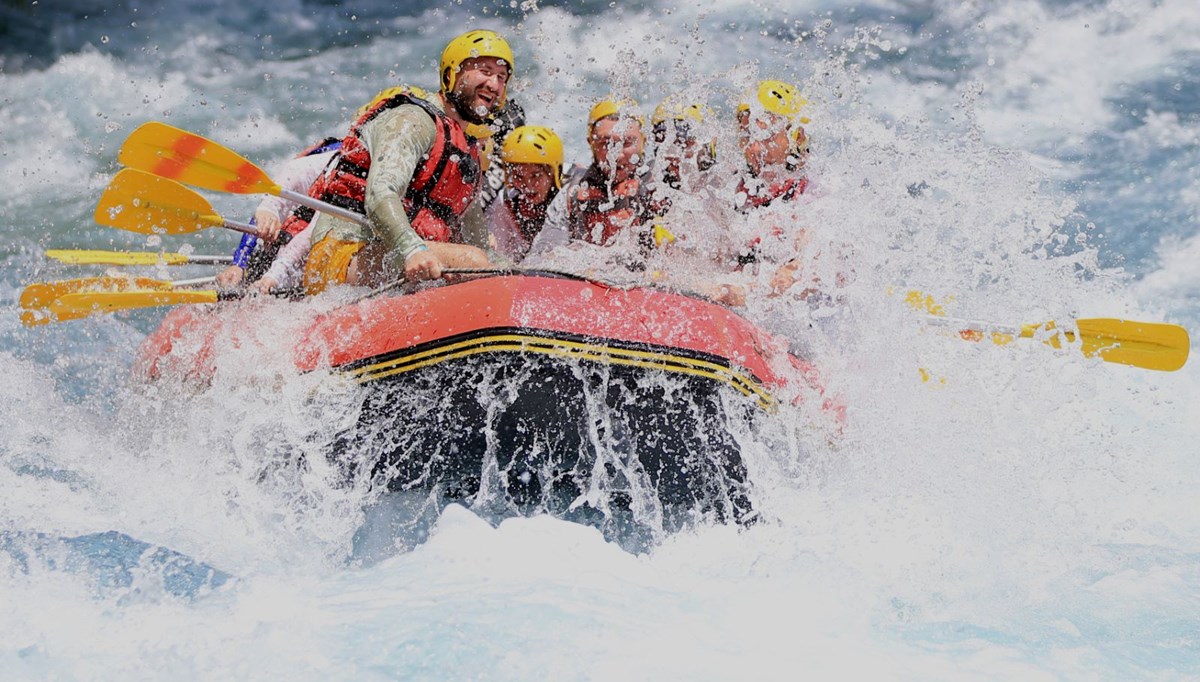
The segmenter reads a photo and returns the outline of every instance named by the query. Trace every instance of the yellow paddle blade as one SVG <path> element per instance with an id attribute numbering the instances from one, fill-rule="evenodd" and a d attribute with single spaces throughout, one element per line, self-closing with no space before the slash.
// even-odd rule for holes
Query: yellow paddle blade
<path id="1" fill-rule="evenodd" d="M 31 326 L 82 318 L 95 314 L 169 305 L 205 303 L 218 302 L 218 292 L 214 290 L 130 290 L 126 291 L 88 291 L 66 294 L 56 299 L 46 308 L 37 311 L 27 310 L 22 312 L 21 319 L 23 324 Z"/>
<path id="2" fill-rule="evenodd" d="M 91 277 L 68 280 L 30 284 L 23 290 L 19 300 L 22 308 L 29 310 L 47 308 L 56 300 L 66 295 L 88 291 L 120 291 L 136 289 L 170 290 L 174 287 L 171 282 L 146 278 L 106 277 Z"/>
<path id="3" fill-rule="evenodd" d="M 1077 319 L 1076 326 L 1081 341 L 1082 351 L 1087 357 L 1099 356 L 1103 361 L 1162 371 L 1176 371 L 1184 366 L 1190 353 L 1190 339 L 1186 329 L 1177 325 L 1108 318 Z M 1062 337 L 1068 342 L 1075 342 L 1076 333 L 1065 329 L 1061 336 L 1056 334 L 1046 339 L 1045 343 L 1056 348 L 1060 347 Z M 1031 338 L 1041 329 L 1051 330 L 1055 328 L 1053 321 L 1042 325 L 1026 325 L 1021 328 L 1021 337 Z"/>
<path id="4" fill-rule="evenodd" d="M 204 197 L 176 182 L 134 169 L 126 169 L 119 172 L 104 191 L 94 213 L 94 218 L 98 223 L 143 234 L 185 234 L 223 225 L 224 221 Z"/>
<path id="5" fill-rule="evenodd" d="M 45 255 L 50 258 L 66 264 L 89 265 L 139 265 L 149 266 L 161 264 L 172 265 L 180 265 L 189 263 L 188 255 L 177 253 L 135 252 L 116 252 L 97 250 L 47 250 Z"/>
<path id="6" fill-rule="evenodd" d="M 242 194 L 264 193 L 278 195 L 282 189 L 264 171 L 245 158 L 224 146 L 200 136 L 160 122 L 148 122 L 134 130 L 125 141 L 117 158 L 124 165 L 195 186 L 215 191 Z"/>

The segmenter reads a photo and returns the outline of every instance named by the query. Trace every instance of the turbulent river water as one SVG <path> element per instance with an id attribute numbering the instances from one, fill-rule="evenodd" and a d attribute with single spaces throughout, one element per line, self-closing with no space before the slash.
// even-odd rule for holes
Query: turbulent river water
<path id="1" fill-rule="evenodd" d="M 1191 0 L 843 2 L 582 3 L 514 2 L 116 2 L 0 2 L 0 653 L 3 679 L 753 679 L 769 677 L 924 679 L 1189 679 L 1200 675 L 1200 364 L 1166 374 L 1102 363 L 1028 342 L 999 349 L 929 333 L 891 291 L 915 288 L 935 296 L 955 316 L 1006 323 L 1114 316 L 1200 326 L 1200 6 Z M 854 275 L 834 309 L 814 312 L 793 299 L 753 298 L 742 312 L 806 349 L 849 408 L 846 429 L 835 438 L 814 428 L 802 454 L 750 453 L 765 521 L 746 529 L 704 524 L 627 551 L 591 528 L 546 516 L 495 520 L 454 505 L 440 513 L 423 544 L 363 558 L 366 492 L 332 485 L 317 472 L 267 466 L 270 458 L 329 435 L 308 398 L 321 377 L 302 376 L 278 386 L 237 380 L 283 360 L 229 354 L 225 376 L 197 396 L 128 382 L 135 348 L 163 315 L 149 310 L 27 330 L 18 321 L 17 295 L 28 282 L 82 273 L 44 260 L 47 247 L 232 251 L 230 232 L 147 238 L 95 225 L 90 216 L 125 136 L 140 123 L 157 119 L 210 136 L 269 167 L 325 134 L 340 134 L 354 110 L 386 85 L 435 85 L 436 58 L 447 39 L 470 27 L 495 28 L 511 38 L 517 62 L 512 91 L 531 121 L 557 128 L 573 161 L 586 162 L 583 121 L 590 104 L 612 91 L 638 98 L 647 108 L 676 92 L 712 105 L 719 157 L 732 158 L 732 105 L 760 77 L 797 82 L 809 101 L 812 188 L 794 214 L 819 243 L 850 245 Z M 716 230 L 763 230 L 764 223 L 706 224 L 701 206 L 681 201 L 676 226 L 697 243 Z M 253 198 L 211 195 L 222 215 L 250 215 Z M 262 328 L 285 343 L 293 329 L 285 313 L 264 312 Z M 198 277 L 208 270 L 190 266 L 145 274 Z"/>

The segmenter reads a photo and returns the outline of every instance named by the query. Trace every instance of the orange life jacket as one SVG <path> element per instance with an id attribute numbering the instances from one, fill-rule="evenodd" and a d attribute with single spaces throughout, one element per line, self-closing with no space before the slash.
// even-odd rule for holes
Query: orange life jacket
<path id="1" fill-rule="evenodd" d="M 432 147 L 417 167 L 406 191 L 404 205 L 412 227 L 423 239 L 441 242 L 461 242 L 460 225 L 461 218 L 478 193 L 482 177 L 478 147 L 474 138 L 468 137 L 462 127 L 433 105 L 409 92 L 401 92 L 372 106 L 355 121 L 343 141 L 341 152 L 334 166 L 315 181 L 308 191 L 309 196 L 365 215 L 365 188 L 371 162 L 370 154 L 360 137 L 363 127 L 388 109 L 407 104 L 419 106 L 433 119 L 437 131 Z M 305 228 L 314 215 L 313 209 L 299 207 L 282 228 L 296 235 Z"/>

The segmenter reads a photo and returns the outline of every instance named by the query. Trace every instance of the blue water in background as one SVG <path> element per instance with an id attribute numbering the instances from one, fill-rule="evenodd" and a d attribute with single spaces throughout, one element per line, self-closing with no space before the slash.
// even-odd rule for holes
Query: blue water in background
<path id="1" fill-rule="evenodd" d="M 1073 360 L 1037 349 L 1007 353 L 918 336 L 878 291 L 895 282 L 958 298 L 956 315 L 1016 323 L 1073 314 L 1200 323 L 1200 8 L 1193 2 L 770 3 L 722 0 L 702 10 L 668 2 L 624 3 L 50 2 L 0 4 L 0 450 L 0 666 L 5 678 L 590 679 L 722 679 L 774 677 L 933 679 L 1185 679 L 1200 676 L 1200 525 L 1193 494 L 1200 481 L 1200 375 L 1195 362 L 1169 376 Z M 702 93 L 725 114 L 734 94 L 762 75 L 800 82 L 813 104 L 814 167 L 821 196 L 812 215 L 859 246 L 862 289 L 853 343 L 816 349 L 853 410 L 845 442 L 785 477 L 765 459 L 761 485 L 771 521 L 751 529 L 703 528 L 669 538 L 644 556 L 625 553 L 592 529 L 546 518 L 512 519 L 494 527 L 457 506 L 444 511 L 425 544 L 370 565 L 355 561 L 353 539 L 364 520 L 361 498 L 310 479 L 260 476 L 264 456 L 299 442 L 321 415 L 304 412 L 308 383 L 262 392 L 225 382 L 194 398 L 126 384 L 136 345 L 162 316 L 151 310 L 28 331 L 17 323 L 16 299 L 24 283 L 79 272 L 45 264 L 44 248 L 192 248 L 198 253 L 228 253 L 237 237 L 217 232 L 156 241 L 94 225 L 90 215 L 126 134 L 143 121 L 161 120 L 214 137 L 268 167 L 326 134 L 340 134 L 352 111 L 378 90 L 399 81 L 432 87 L 436 56 L 449 36 L 476 25 L 505 31 L 518 54 L 514 93 L 532 120 L 556 126 L 576 162 L 585 159 L 583 117 L 610 88 L 625 89 L 649 107 L 678 88 Z M 223 215 L 249 215 L 254 199 L 211 195 Z M 941 389 L 919 383 L 917 365 L 949 378 Z M 202 267 L 150 273 L 178 277 L 208 274 Z"/>

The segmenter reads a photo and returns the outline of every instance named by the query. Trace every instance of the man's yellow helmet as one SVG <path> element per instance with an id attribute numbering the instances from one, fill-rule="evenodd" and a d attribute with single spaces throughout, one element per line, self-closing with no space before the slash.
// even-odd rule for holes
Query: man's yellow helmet
<path id="1" fill-rule="evenodd" d="M 562 168 L 564 156 L 563 144 L 559 136 L 548 127 L 527 125 L 518 127 L 508 134 L 501 147 L 500 157 L 504 163 L 525 163 L 547 165 L 552 168 L 555 187 L 562 188 Z"/>
<path id="2" fill-rule="evenodd" d="M 806 152 L 808 147 L 808 138 L 802 126 L 811 122 L 807 116 L 803 116 L 799 113 L 808 103 L 800 94 L 799 89 L 788 83 L 777 80 L 763 80 L 759 84 L 754 95 L 761 110 L 784 118 L 787 122 L 790 137 L 798 152 Z M 740 118 L 744 112 L 749 113 L 752 104 L 744 100 L 737 106 L 737 114 Z"/>
<path id="3" fill-rule="evenodd" d="M 426 91 L 416 86 L 403 85 L 385 89 L 376 94 L 372 100 L 358 109 L 355 116 L 357 118 L 361 116 L 381 102 L 401 94 L 407 94 L 420 99 L 429 100 L 430 96 Z"/>
<path id="4" fill-rule="evenodd" d="M 500 59 L 507 63 L 511 75 L 514 63 L 512 50 L 506 40 L 492 30 L 473 30 L 456 37 L 448 43 L 442 54 L 440 62 L 440 79 L 442 92 L 449 92 L 453 90 L 457 76 L 463 62 L 471 58 L 490 57 Z M 496 107 L 503 105 L 505 97 L 501 97 Z"/>
<path id="5" fill-rule="evenodd" d="M 656 107 L 651 117 L 652 124 L 664 123 L 669 120 L 682 121 L 689 121 L 700 123 L 706 120 L 711 113 L 709 108 L 698 103 L 686 104 L 678 103 L 669 98 Z"/>
<path id="6" fill-rule="evenodd" d="M 640 123 L 644 122 L 637 112 L 638 103 L 631 99 L 606 99 L 595 104 L 589 113 L 588 122 L 588 136 L 590 140 L 596 123 L 611 116 L 627 116 L 636 120 Z"/>
<path id="7" fill-rule="evenodd" d="M 784 117 L 793 123 L 806 124 L 811 120 L 798 114 L 807 103 L 795 86 L 779 80 L 765 80 L 760 82 L 755 93 L 757 101 L 764 111 Z M 750 102 L 742 101 L 737 108 L 738 114 L 751 109 Z"/>
<path id="8" fill-rule="evenodd" d="M 651 116 L 653 136 L 657 144 L 663 144 L 668 141 L 669 126 L 668 122 L 672 122 L 674 130 L 675 140 L 695 140 L 697 133 L 697 125 L 703 123 L 715 113 L 708 106 L 697 103 L 684 103 L 673 97 L 669 97 L 658 105 Z M 706 170 L 716 163 L 716 140 L 712 139 L 706 143 L 704 152 L 697 160 L 701 170 Z"/>

